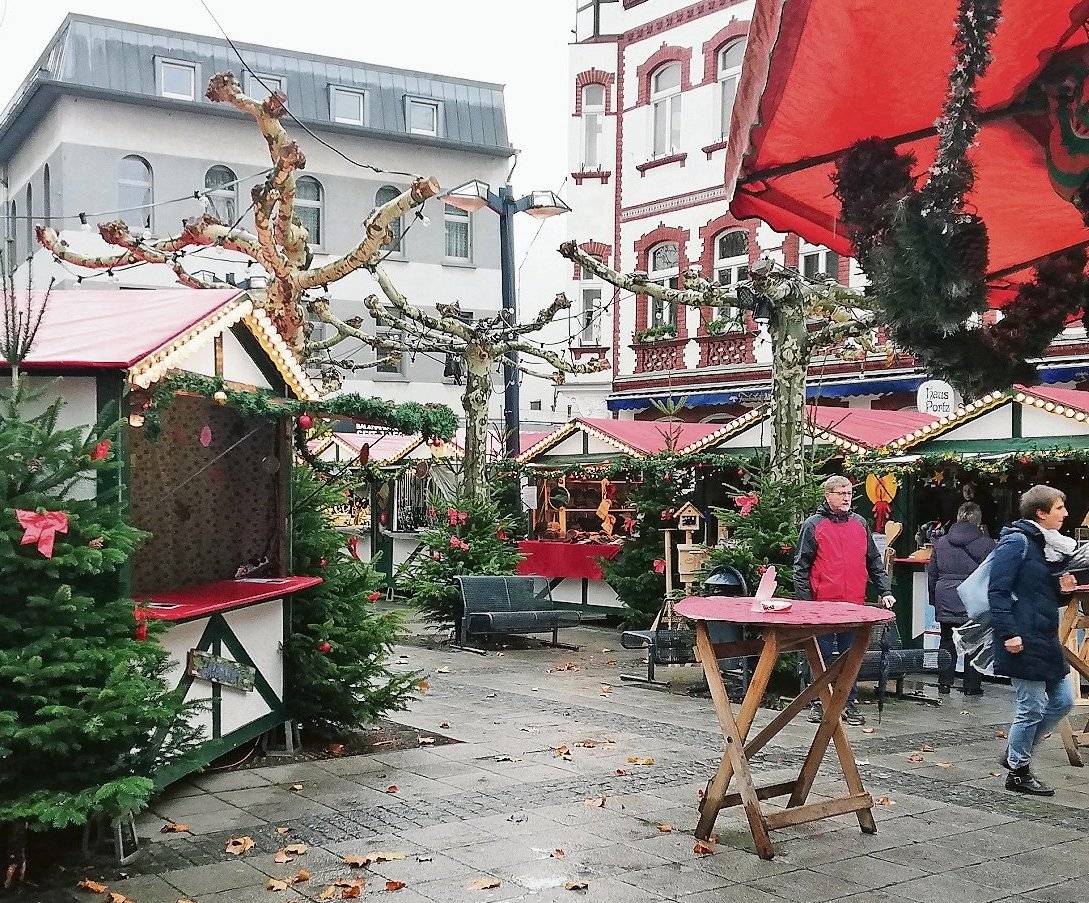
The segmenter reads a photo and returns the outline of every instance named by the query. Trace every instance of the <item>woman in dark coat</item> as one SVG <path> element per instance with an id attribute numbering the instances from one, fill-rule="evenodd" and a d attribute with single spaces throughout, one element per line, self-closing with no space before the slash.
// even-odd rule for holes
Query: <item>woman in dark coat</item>
<path id="1" fill-rule="evenodd" d="M 965 502 L 958 509 L 957 520 L 946 535 L 936 540 L 927 569 L 930 602 L 935 610 L 935 616 L 941 631 L 940 648 L 948 651 L 950 658 L 948 665 L 944 665 L 939 673 L 939 694 L 949 694 L 953 682 L 958 654 L 953 635 L 954 628 L 962 625 L 968 620 L 966 611 L 957 591 L 958 587 L 982 562 L 995 546 L 995 542 L 981 530 L 982 512 L 980 506 L 973 502 Z M 981 674 L 969 665 L 974 655 L 965 657 L 963 688 L 964 695 L 975 696 L 982 695 Z"/>
<path id="2" fill-rule="evenodd" d="M 1064 493 L 1049 486 L 1037 485 L 1028 490 L 1020 499 L 1021 520 L 1004 529 L 994 553 L 988 593 L 992 631 L 995 673 L 1010 677 L 1017 696 L 1015 716 L 1008 733 L 1008 748 L 1001 764 L 1010 769 L 1005 789 L 1048 797 L 1055 793 L 1033 775 L 1029 767 L 1034 747 L 1068 713 L 1073 703 L 1064 651 L 1058 637 L 1060 593 L 1072 591 L 1075 579 L 1068 573 L 1061 574 L 1069 557 L 1056 551 L 1055 543 L 1062 539 L 1058 532 L 1067 514 Z"/>

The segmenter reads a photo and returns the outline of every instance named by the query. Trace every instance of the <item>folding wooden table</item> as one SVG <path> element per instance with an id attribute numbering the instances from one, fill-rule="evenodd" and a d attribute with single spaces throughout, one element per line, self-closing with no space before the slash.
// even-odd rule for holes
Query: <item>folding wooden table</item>
<path id="1" fill-rule="evenodd" d="M 1074 727 L 1074 719 L 1080 721 L 1086 717 L 1086 711 L 1089 706 L 1089 698 L 1081 691 L 1082 678 L 1089 679 L 1089 608 L 1089 586 L 1078 586 L 1060 618 L 1059 638 L 1063 645 L 1066 658 L 1072 669 L 1071 677 L 1075 708 L 1059 725 L 1064 745 L 1071 765 L 1080 767 L 1084 765 L 1081 749 L 1089 748 L 1089 720 L 1084 721 L 1081 728 Z"/>
<path id="2" fill-rule="evenodd" d="M 689 597 L 674 605 L 677 613 L 695 622 L 696 651 L 705 673 L 725 745 L 722 761 L 701 802 L 696 838 L 709 839 L 720 809 L 743 805 L 759 857 L 770 860 L 775 854 L 768 831 L 855 811 L 862 832 L 876 833 L 872 797 L 865 789 L 841 717 L 869 643 L 871 627 L 893 619 L 892 611 L 842 602 L 795 602 L 790 610 L 781 612 L 753 611 L 753 598 Z M 815 699 L 822 701 L 824 715 L 796 779 L 757 788 L 754 784 L 749 760 Z M 747 737 L 779 655 L 799 649 L 805 653 L 813 676 L 811 684 L 750 741 Z M 806 802 L 829 743 L 834 743 L 849 795 L 816 803 Z M 719 659 L 760 654 L 738 713 L 734 713 L 718 666 Z M 824 634 L 848 631 L 854 633 L 851 649 L 826 668 L 816 638 Z M 717 622 L 742 626 L 759 636 L 738 642 L 716 644 L 711 642 L 708 625 Z M 786 810 L 765 812 L 760 800 L 790 795 Z M 728 794 L 727 789 L 736 775 L 738 791 Z"/>

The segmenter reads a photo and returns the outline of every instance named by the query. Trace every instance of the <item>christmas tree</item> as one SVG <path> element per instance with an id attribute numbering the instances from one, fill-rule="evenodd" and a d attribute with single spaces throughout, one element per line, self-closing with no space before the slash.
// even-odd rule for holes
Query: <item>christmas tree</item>
<path id="1" fill-rule="evenodd" d="M 83 824 L 91 817 L 141 809 L 153 791 L 152 774 L 187 751 L 195 737 L 182 718 L 182 699 L 161 682 L 169 661 L 154 638 L 158 631 L 154 623 L 135 620 L 133 601 L 124 597 L 120 574 L 144 535 L 125 522 L 114 440 L 117 413 L 89 429 L 59 429 L 62 400 L 46 403 L 42 391 L 32 392 L 18 369 L 30 346 L 39 316 L 5 290 L 2 354 L 12 370 L 11 387 L 0 392 L 0 573 L 0 825 L 8 836 L 7 884 L 18 880 L 25 867 L 21 852 L 23 831 Z"/>
<path id="2" fill-rule="evenodd" d="M 343 486 L 303 464 L 294 470 L 292 544 L 295 573 L 322 577 L 323 583 L 294 597 L 290 637 L 286 645 L 287 675 L 286 695 L 293 719 L 327 736 L 368 724 L 384 713 L 404 708 L 420 675 L 398 674 L 389 670 L 388 658 L 402 623 L 394 612 L 377 613 L 374 604 L 385 597 L 382 578 L 371 563 L 356 558 L 355 547 L 333 524 L 330 511 L 343 501 Z"/>
<path id="3" fill-rule="evenodd" d="M 422 532 L 419 553 L 399 572 L 399 585 L 417 608 L 433 623 L 440 626 L 459 625 L 462 614 L 462 601 L 456 577 L 472 575 L 502 576 L 514 574 L 520 556 L 513 539 L 515 525 L 512 519 L 501 514 L 494 500 L 462 497 L 449 500 L 433 499 L 430 512 L 435 525 Z"/>

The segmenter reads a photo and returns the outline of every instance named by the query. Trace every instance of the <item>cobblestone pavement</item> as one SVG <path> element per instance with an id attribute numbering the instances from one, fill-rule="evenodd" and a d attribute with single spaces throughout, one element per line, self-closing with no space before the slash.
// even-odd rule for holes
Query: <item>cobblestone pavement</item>
<path id="1" fill-rule="evenodd" d="M 584 628 L 565 632 L 564 640 L 582 645 L 579 653 L 548 648 L 510 649 L 485 656 L 409 645 L 398 649 L 400 667 L 427 671 L 431 688 L 397 721 L 462 741 L 411 750 L 204 774 L 171 789 L 138 819 L 145 854 L 123 874 L 110 868 L 64 876 L 56 888 L 21 897 L 47 902 L 98 899 L 73 888 L 77 879 L 91 873 L 135 903 L 317 901 L 334 881 L 365 878 L 364 897 L 387 896 L 390 903 L 444 903 L 554 900 L 809 903 L 826 900 L 957 903 L 1085 900 L 1089 877 L 1089 771 L 1068 766 L 1057 737 L 1046 741 L 1038 756 L 1038 772 L 1059 791 L 1048 801 L 1006 794 L 997 762 L 1011 697 L 1007 687 L 989 685 L 982 701 L 954 695 L 941 707 L 890 698 L 880 725 L 871 705 L 868 729 L 848 728 L 868 788 L 877 801 L 878 834 L 862 835 L 851 815 L 773 833 L 777 856 L 769 863 L 755 857 L 746 825 L 733 809 L 720 815 L 714 854 L 695 856 L 692 837 L 699 795 L 717 764 L 721 741 L 709 699 L 683 692 L 700 681 L 694 668 L 667 669 L 675 693 L 620 682 L 619 673 L 640 671 L 639 654 L 620 650 L 615 631 Z M 758 782 L 783 780 L 795 774 L 814 728 L 796 721 L 767 746 L 753 763 Z M 833 755 L 825 759 L 814 795 L 838 793 L 840 775 Z M 342 857 L 381 851 L 405 856 L 352 869 Z M 306 868 L 310 878 L 282 891 L 268 890 L 269 879 L 285 879 Z M 250 837 L 255 846 L 240 858 L 224 852 L 229 838 Z M 278 849 L 301 842 L 308 850 L 287 864 L 274 862 Z M 160 834 L 167 820 L 188 825 L 184 834 Z M 772 716 L 762 710 L 757 727 Z"/>

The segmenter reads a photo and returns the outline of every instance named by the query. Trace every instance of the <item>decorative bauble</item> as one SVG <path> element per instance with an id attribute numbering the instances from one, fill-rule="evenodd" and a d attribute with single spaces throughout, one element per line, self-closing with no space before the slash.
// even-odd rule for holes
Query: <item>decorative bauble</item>
<path id="1" fill-rule="evenodd" d="M 332 645 L 327 641 L 323 641 L 318 645 L 317 650 L 322 654 L 329 654 L 332 650 Z"/>
<path id="2" fill-rule="evenodd" d="M 304 413 L 297 418 L 297 423 L 300 428 L 304 430 L 309 430 L 313 425 L 313 419 L 311 415 Z"/>
<path id="3" fill-rule="evenodd" d="M 368 596 L 368 601 L 373 603 L 378 601 L 383 597 L 383 593 L 379 591 L 372 591 Z"/>
<path id="4" fill-rule="evenodd" d="M 226 391 L 218 390 L 213 395 L 213 399 L 214 403 L 220 406 L 226 405 L 228 401 L 228 397 Z"/>

